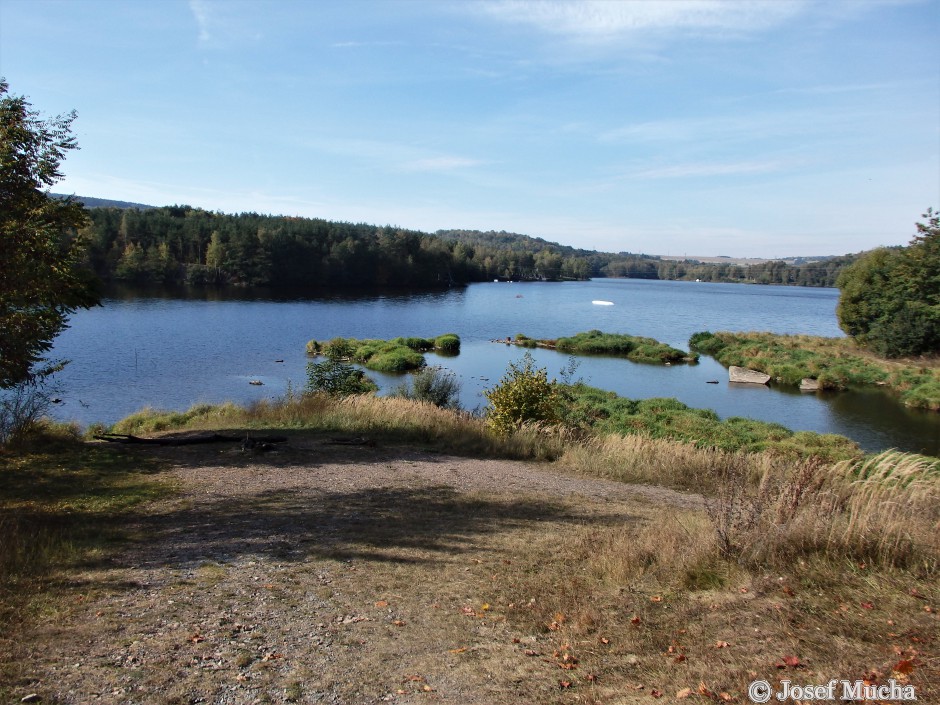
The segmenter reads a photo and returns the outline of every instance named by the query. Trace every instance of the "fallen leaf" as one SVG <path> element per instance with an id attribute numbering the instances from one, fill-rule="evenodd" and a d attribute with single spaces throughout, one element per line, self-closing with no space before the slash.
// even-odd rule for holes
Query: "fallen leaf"
<path id="1" fill-rule="evenodd" d="M 471 616 L 475 616 L 476 613 L 473 607 L 469 606 L 464 606 L 461 610 L 463 614 Z"/>
<path id="2" fill-rule="evenodd" d="M 389 603 L 387 600 L 380 600 L 376 602 L 375 603 L 375 607 L 379 608 L 383 608 L 388 607 Z"/>
<path id="3" fill-rule="evenodd" d="M 561 689 L 568 689 L 572 687 L 572 682 L 567 680 L 560 680 L 559 683 Z"/>
<path id="4" fill-rule="evenodd" d="M 920 593 L 916 588 L 911 588 L 909 592 L 910 595 L 918 599 L 926 600 L 928 598 L 924 594 Z"/>
<path id="5" fill-rule="evenodd" d="M 530 649 L 526 649 L 524 652 L 525 655 L 530 657 L 539 656 L 540 652 Z"/>
<path id="6" fill-rule="evenodd" d="M 719 699 L 726 702 L 730 702 L 732 700 L 732 696 L 729 693 L 725 692 L 720 692 L 718 696 Z"/>
<path id="7" fill-rule="evenodd" d="M 905 659 L 900 661 L 894 666 L 893 670 L 894 672 L 906 675 L 911 673 L 914 669 L 914 665 L 912 659 Z"/>
<path id="8" fill-rule="evenodd" d="M 656 595 L 657 596 L 653 596 L 649 599 L 653 602 L 656 603 L 662 602 L 663 600 L 662 596 Z"/>
<path id="9" fill-rule="evenodd" d="M 651 690 L 650 695 L 655 698 L 660 698 L 664 695 L 663 694 L 660 690 L 656 689 L 652 689 L 654 690 Z"/>
<path id="10" fill-rule="evenodd" d="M 601 637 L 599 642 L 605 645 L 609 645 L 610 643 L 610 639 L 605 637 Z"/>
<path id="11" fill-rule="evenodd" d="M 631 623 L 635 626 L 641 624 L 642 621 L 640 617 L 636 615 L 635 615 L 630 619 Z"/>
<path id="12" fill-rule="evenodd" d="M 788 585 L 782 586 L 782 590 L 786 595 L 791 596 L 791 597 L 795 595 L 795 591 Z"/>
<path id="13" fill-rule="evenodd" d="M 196 632 L 190 636 L 188 640 L 193 643 L 199 643 L 205 641 L 205 639 L 200 633 Z"/>
<path id="14" fill-rule="evenodd" d="M 425 678 L 420 675 L 415 674 L 413 675 L 406 675 L 403 680 L 407 682 L 424 682 Z"/>
<path id="15" fill-rule="evenodd" d="M 687 687 L 680 690 L 676 693 L 676 698 L 679 699 L 689 698 L 693 694 L 693 690 Z"/>
<path id="16" fill-rule="evenodd" d="M 597 675 L 593 673 L 588 673 L 590 674 L 585 675 L 585 680 L 589 681 L 590 682 L 595 682 L 599 679 Z"/>
<path id="17" fill-rule="evenodd" d="M 714 697 L 714 693 L 708 689 L 704 682 L 700 682 L 698 689 L 698 694 L 708 698 Z"/>
<path id="18" fill-rule="evenodd" d="M 790 655 L 788 656 L 784 656 L 782 660 L 785 667 L 795 668 L 799 668 L 804 666 L 804 665 L 797 656 Z"/>
<path id="19" fill-rule="evenodd" d="M 459 647 L 461 648 L 451 649 L 450 648 L 449 653 L 456 654 L 461 654 L 467 651 L 469 647 Z"/>
<path id="20" fill-rule="evenodd" d="M 861 607 L 865 609 L 872 610 L 874 609 L 874 604 L 871 602 L 861 602 Z"/>
<path id="21" fill-rule="evenodd" d="M 425 684 L 422 689 L 423 691 L 428 692 L 433 692 L 434 689 L 429 685 L 427 684 Z"/>
<path id="22" fill-rule="evenodd" d="M 481 610 L 483 611 L 487 611 L 490 609 L 490 605 L 489 603 L 485 603 L 481 606 Z"/>
<path id="23" fill-rule="evenodd" d="M 748 588 L 744 587 L 739 588 L 739 590 L 740 593 L 745 594 L 749 592 Z"/>
<path id="24" fill-rule="evenodd" d="M 676 663 L 680 663 L 685 661 L 687 657 L 683 654 L 679 654 L 673 659 L 675 664 Z"/>
<path id="25" fill-rule="evenodd" d="M 724 641 L 716 641 L 715 646 L 716 649 L 727 648 L 731 646 L 732 645 L 728 642 Z"/>
<path id="26" fill-rule="evenodd" d="M 398 619 L 397 620 L 393 620 L 392 624 L 399 627 L 402 627 L 406 625 L 406 621 Z"/>

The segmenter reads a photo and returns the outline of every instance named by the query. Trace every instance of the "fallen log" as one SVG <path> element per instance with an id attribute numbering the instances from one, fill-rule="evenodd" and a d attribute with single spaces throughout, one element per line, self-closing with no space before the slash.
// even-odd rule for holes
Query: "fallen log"
<path id="1" fill-rule="evenodd" d="M 145 438 L 127 434 L 106 434 L 94 435 L 95 439 L 114 443 L 171 446 L 179 446 L 200 444 L 230 442 L 242 443 L 249 439 L 253 445 L 260 444 L 282 443 L 288 441 L 287 437 L 281 436 L 240 436 L 212 433 L 205 434 L 182 436 L 172 436 L 153 438 Z"/>

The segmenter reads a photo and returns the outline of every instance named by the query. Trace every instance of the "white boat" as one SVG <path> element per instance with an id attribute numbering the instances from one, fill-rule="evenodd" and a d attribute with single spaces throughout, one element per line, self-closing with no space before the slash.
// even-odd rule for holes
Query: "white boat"
<path id="1" fill-rule="evenodd" d="M 591 304 L 605 306 L 610 306 L 614 305 L 613 302 L 604 300 L 593 300 Z"/>

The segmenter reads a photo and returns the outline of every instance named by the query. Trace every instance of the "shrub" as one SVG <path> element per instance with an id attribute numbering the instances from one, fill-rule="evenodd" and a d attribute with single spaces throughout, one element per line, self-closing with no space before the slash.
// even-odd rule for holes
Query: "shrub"
<path id="1" fill-rule="evenodd" d="M 331 396 L 344 396 L 374 392 L 379 388 L 363 371 L 342 361 L 351 357 L 353 347 L 349 341 L 341 338 L 332 339 L 323 349 L 328 359 L 319 363 L 308 363 L 307 368 L 308 379 L 307 392 L 323 392 Z"/>
<path id="2" fill-rule="evenodd" d="M 497 386 L 483 392 L 489 403 L 485 413 L 486 423 L 492 430 L 504 435 L 528 422 L 554 422 L 558 420 L 556 407 L 557 397 L 555 380 L 548 381 L 546 368 L 536 368 L 533 357 L 527 351 L 520 362 L 510 363 L 507 372 L 502 378 Z"/>
<path id="3" fill-rule="evenodd" d="M 42 382 L 23 382 L 8 389 L 0 390 L 0 446 L 18 443 L 34 428 L 47 412 L 51 404 L 50 398 Z"/>
<path id="4" fill-rule="evenodd" d="M 437 337 L 434 341 L 434 348 L 439 352 L 444 354 L 455 355 L 459 353 L 460 349 L 460 339 L 458 335 L 452 333 L 448 333 Z"/>
<path id="5" fill-rule="evenodd" d="M 460 408 L 459 400 L 460 384 L 453 372 L 444 371 L 438 368 L 425 368 L 415 374 L 412 379 L 410 385 L 405 384 L 400 386 L 393 392 L 393 396 L 431 403 L 441 408 L 456 409 Z"/>
<path id="6" fill-rule="evenodd" d="M 425 365 L 425 360 L 423 354 L 408 348 L 396 346 L 394 348 L 376 351 L 374 354 L 370 354 L 365 363 L 369 368 L 381 372 L 393 373 L 419 369 Z"/>

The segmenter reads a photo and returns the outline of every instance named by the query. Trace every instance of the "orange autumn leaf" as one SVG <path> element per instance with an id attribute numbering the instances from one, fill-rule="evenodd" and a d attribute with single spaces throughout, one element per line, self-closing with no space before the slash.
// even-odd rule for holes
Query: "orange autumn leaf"
<path id="1" fill-rule="evenodd" d="M 642 621 L 640 617 L 636 615 L 634 615 L 631 619 L 631 624 L 635 626 L 641 624 Z"/>
<path id="2" fill-rule="evenodd" d="M 456 654 L 461 654 L 467 651 L 469 647 L 461 647 L 459 648 L 451 649 L 450 648 L 449 653 Z"/>
<path id="3" fill-rule="evenodd" d="M 693 690 L 688 687 L 679 690 L 676 694 L 676 698 L 679 699 L 689 698 L 693 694 Z"/>
<path id="4" fill-rule="evenodd" d="M 387 600 L 380 600 L 376 602 L 375 603 L 375 607 L 379 608 L 383 608 L 388 607 L 389 603 Z"/>
<path id="5" fill-rule="evenodd" d="M 716 649 L 727 648 L 731 646 L 732 645 L 728 642 L 726 641 L 722 641 L 718 640 L 720 641 L 716 641 L 715 646 Z"/>
<path id="6" fill-rule="evenodd" d="M 725 702 L 729 702 L 732 700 L 732 696 L 729 693 L 725 692 L 720 692 L 718 696 L 719 699 Z"/>
<path id="7" fill-rule="evenodd" d="M 910 674 L 914 669 L 913 659 L 903 659 L 896 664 L 893 668 L 894 672 L 906 675 Z"/>
<path id="8" fill-rule="evenodd" d="M 661 602 L 663 601 L 663 597 L 658 595 L 654 596 L 650 598 L 652 602 L 657 603 Z"/>

